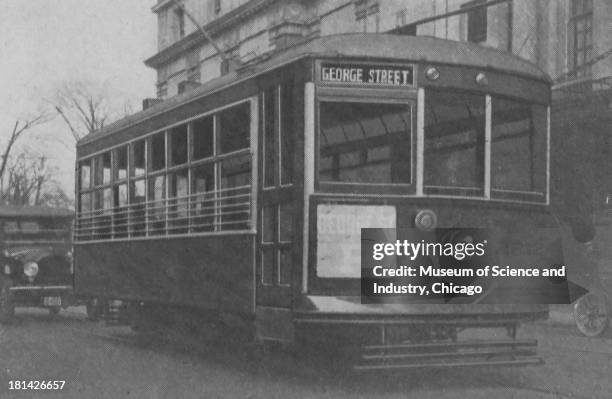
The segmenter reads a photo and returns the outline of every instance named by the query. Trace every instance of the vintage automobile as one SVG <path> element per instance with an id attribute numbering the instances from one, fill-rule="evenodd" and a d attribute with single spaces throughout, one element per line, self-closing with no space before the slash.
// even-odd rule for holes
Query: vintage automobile
<path id="1" fill-rule="evenodd" d="M 56 208 L 0 206 L 0 322 L 9 322 L 14 314 L 15 306 L 42 307 L 47 308 L 51 314 L 57 314 L 62 308 L 74 303 L 73 287 L 72 240 L 72 222 L 74 215 L 73 210 Z"/>

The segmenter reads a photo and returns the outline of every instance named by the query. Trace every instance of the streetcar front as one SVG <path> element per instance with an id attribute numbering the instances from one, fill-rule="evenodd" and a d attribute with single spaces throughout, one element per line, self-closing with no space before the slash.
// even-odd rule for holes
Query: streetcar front
<path id="1" fill-rule="evenodd" d="M 357 369 L 538 364 L 535 340 L 518 339 L 517 328 L 521 323 L 548 317 L 546 293 L 528 279 L 510 279 L 476 298 L 439 296 L 435 299 L 415 299 L 395 304 L 365 304 L 361 295 L 362 260 L 361 228 L 409 229 L 432 232 L 443 241 L 450 231 L 453 240 L 471 242 L 470 229 L 482 229 L 496 244 L 497 261 L 515 265 L 549 265 L 561 263 L 556 223 L 549 210 L 550 81 L 533 66 L 509 55 L 432 39 L 414 38 L 410 43 L 413 48 L 390 53 L 394 58 L 333 57 L 314 60 L 314 82 L 306 84 L 305 97 L 305 237 L 302 277 L 302 294 L 293 313 L 297 339 L 344 343 L 343 347 L 358 348 Z"/>

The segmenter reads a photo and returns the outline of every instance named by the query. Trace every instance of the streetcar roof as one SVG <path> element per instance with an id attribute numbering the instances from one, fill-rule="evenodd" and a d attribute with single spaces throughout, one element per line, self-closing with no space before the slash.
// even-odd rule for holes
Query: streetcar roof
<path id="1" fill-rule="evenodd" d="M 514 55 L 494 49 L 471 43 L 440 39 L 431 37 L 368 33 L 354 33 L 319 37 L 292 47 L 271 53 L 258 62 L 247 64 L 237 70 L 207 82 L 191 90 L 163 101 L 146 109 L 114 122 L 92 134 L 80 139 L 78 145 L 91 142 L 142 122 L 150 118 L 164 113 L 198 98 L 203 97 L 242 81 L 270 71 L 276 68 L 304 58 L 328 58 L 388 59 L 417 62 L 426 62 L 457 65 L 496 70 L 544 81 L 551 83 L 549 76 L 535 65 Z"/>
<path id="2" fill-rule="evenodd" d="M 70 209 L 38 206 L 24 206 L 2 205 L 0 208 L 0 217 L 74 217 L 74 211 Z"/>

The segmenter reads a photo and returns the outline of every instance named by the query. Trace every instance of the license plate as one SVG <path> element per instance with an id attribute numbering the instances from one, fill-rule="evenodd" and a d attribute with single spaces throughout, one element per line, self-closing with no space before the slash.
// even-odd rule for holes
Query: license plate
<path id="1" fill-rule="evenodd" d="M 61 306 L 61 297 L 43 297 L 43 302 L 44 306 Z"/>

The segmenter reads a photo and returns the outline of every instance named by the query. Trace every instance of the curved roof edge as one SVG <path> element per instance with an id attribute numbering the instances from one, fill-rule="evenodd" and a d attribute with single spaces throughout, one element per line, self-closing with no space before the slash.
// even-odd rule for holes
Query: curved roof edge
<path id="1" fill-rule="evenodd" d="M 88 143 L 173 109 L 201 97 L 208 95 L 242 81 L 264 73 L 270 70 L 306 57 L 319 57 L 377 59 L 403 59 L 419 62 L 443 63 L 491 69 L 527 77 L 552 83 L 550 77 L 537 66 L 515 55 L 471 43 L 461 42 L 424 36 L 408 36 L 388 34 L 364 33 L 352 33 L 318 37 L 284 50 L 272 53 L 256 64 L 248 64 L 239 70 L 209 81 L 188 92 L 170 98 L 145 110 L 136 113 L 114 122 L 103 128 L 82 138 L 76 145 Z"/>

